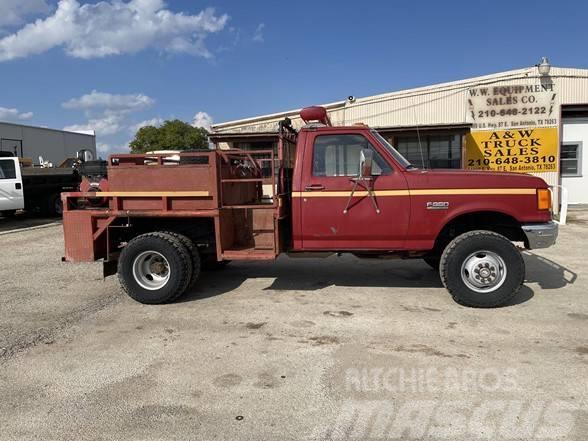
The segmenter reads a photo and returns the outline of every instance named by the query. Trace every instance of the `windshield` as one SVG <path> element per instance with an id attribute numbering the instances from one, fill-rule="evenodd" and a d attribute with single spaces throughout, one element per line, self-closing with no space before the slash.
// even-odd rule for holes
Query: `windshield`
<path id="1" fill-rule="evenodd" d="M 396 161 L 403 167 L 408 169 L 415 167 L 401 154 L 383 137 L 375 130 L 371 130 L 372 135 L 379 141 L 381 145 L 387 149 L 393 156 Z"/>

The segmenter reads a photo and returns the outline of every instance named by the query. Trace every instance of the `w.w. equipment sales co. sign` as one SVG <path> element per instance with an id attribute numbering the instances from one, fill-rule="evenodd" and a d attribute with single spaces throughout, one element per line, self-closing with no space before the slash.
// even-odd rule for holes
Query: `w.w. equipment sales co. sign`
<path id="1" fill-rule="evenodd" d="M 541 82 L 537 84 L 503 85 L 491 85 L 472 88 L 468 90 L 468 104 L 469 120 L 472 124 L 471 133 L 466 136 L 466 147 L 465 164 L 466 168 L 535 173 L 558 171 L 558 142 L 559 108 L 556 102 L 557 95 L 552 82 Z"/>

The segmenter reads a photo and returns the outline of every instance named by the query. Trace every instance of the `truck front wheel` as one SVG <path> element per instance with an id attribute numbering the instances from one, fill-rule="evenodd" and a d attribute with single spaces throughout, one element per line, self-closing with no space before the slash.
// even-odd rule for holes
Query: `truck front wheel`
<path id="1" fill-rule="evenodd" d="M 520 253 L 512 243 L 502 235 L 489 231 L 478 230 L 465 233 L 452 240 L 445 249 L 441 257 L 440 267 L 440 276 L 444 285 L 452 295 L 455 301 L 465 306 L 480 307 L 495 307 L 504 305 L 515 296 L 523 284 L 525 273 L 525 267 L 523 259 Z"/>
<path id="2" fill-rule="evenodd" d="M 189 284 L 192 273 L 192 261 L 188 250 L 182 242 L 172 235 L 160 232 L 154 232 L 141 235 L 134 238 L 123 248 L 118 263 L 118 276 L 124 291 L 131 297 L 141 303 L 150 304 L 159 304 L 169 302 L 183 294 Z"/>

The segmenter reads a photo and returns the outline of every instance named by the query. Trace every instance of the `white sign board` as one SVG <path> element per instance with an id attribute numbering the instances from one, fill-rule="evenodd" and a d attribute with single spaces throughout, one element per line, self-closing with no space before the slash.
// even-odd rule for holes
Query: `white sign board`
<path id="1" fill-rule="evenodd" d="M 472 124 L 472 131 L 520 128 L 543 127 L 551 127 L 558 126 L 559 110 L 556 104 L 556 94 L 553 83 L 540 83 L 525 85 L 489 85 L 472 88 L 468 90 L 469 120 Z"/>

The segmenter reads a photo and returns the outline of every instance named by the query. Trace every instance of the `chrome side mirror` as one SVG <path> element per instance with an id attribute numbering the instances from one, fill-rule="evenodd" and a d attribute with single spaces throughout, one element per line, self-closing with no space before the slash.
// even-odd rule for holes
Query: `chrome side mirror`
<path id="1" fill-rule="evenodd" d="M 360 153 L 360 161 L 359 174 L 359 178 L 364 178 L 372 176 L 373 152 L 371 149 L 362 149 Z"/>

